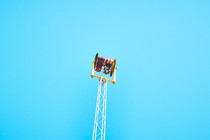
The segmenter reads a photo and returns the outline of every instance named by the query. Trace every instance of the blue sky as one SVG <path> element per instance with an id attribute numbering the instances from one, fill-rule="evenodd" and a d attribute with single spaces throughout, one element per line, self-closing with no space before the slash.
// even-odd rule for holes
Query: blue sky
<path id="1" fill-rule="evenodd" d="M 210 2 L 206 0 L 192 1 L 187 0 L 167 1 L 134 1 L 50 1 L 46 0 L 26 1 L 21 0 L 15 1 L 0 1 L 0 121 L 0 140 L 86 140 L 91 139 L 92 133 L 98 80 L 90 78 L 91 64 L 96 52 L 105 57 L 111 56 L 117 58 L 118 73 L 117 73 L 117 85 L 108 84 L 107 121 L 107 140 L 210 140 L 210 26 Z"/>

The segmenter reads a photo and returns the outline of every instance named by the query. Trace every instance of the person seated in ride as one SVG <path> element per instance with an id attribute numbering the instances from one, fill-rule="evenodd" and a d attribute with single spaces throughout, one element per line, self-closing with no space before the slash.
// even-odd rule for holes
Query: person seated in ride
<path id="1" fill-rule="evenodd" d="M 112 64 L 112 60 L 109 56 L 108 59 L 105 60 L 104 68 L 104 72 L 105 74 L 109 74 L 111 69 Z"/>
<path id="2" fill-rule="evenodd" d="M 100 72 L 102 68 L 102 67 L 104 64 L 105 59 L 101 57 L 98 57 L 97 63 L 95 69 L 97 72 Z"/>

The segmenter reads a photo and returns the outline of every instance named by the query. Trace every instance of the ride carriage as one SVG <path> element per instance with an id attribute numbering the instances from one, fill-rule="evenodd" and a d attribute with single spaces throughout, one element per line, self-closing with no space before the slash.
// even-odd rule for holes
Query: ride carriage
<path id="1" fill-rule="evenodd" d="M 110 74 L 110 78 L 113 74 L 115 69 L 116 63 L 116 57 L 113 61 L 109 56 L 108 59 L 106 59 L 102 57 L 99 56 L 98 53 L 97 53 L 94 60 L 94 70 L 98 72 L 101 72 L 103 69 L 103 73 L 107 75 Z"/>

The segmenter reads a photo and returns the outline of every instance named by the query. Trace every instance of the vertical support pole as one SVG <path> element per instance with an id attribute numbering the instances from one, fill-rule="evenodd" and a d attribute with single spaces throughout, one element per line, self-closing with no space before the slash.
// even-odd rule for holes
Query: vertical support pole
<path id="1" fill-rule="evenodd" d="M 106 111 L 107 95 L 107 80 L 104 78 L 100 78 L 98 87 L 98 91 L 96 105 L 95 115 L 93 131 L 92 140 L 105 140 L 106 124 Z"/>
<path id="2" fill-rule="evenodd" d="M 113 80 L 114 82 L 112 83 L 116 83 L 116 67 L 114 70 Z"/>
<path id="3" fill-rule="evenodd" d="M 93 79 L 94 71 L 94 62 L 92 62 L 92 67 L 91 72 L 91 76 Z"/>

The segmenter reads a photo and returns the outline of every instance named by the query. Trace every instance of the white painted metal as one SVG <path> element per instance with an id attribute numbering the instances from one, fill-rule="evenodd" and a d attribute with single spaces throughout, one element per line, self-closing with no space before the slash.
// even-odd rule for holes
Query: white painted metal
<path id="1" fill-rule="evenodd" d="M 106 111 L 107 95 L 107 83 L 106 79 L 102 78 L 100 78 L 98 87 L 98 91 L 96 105 L 95 115 L 93 131 L 92 140 L 105 140 L 106 124 Z"/>

